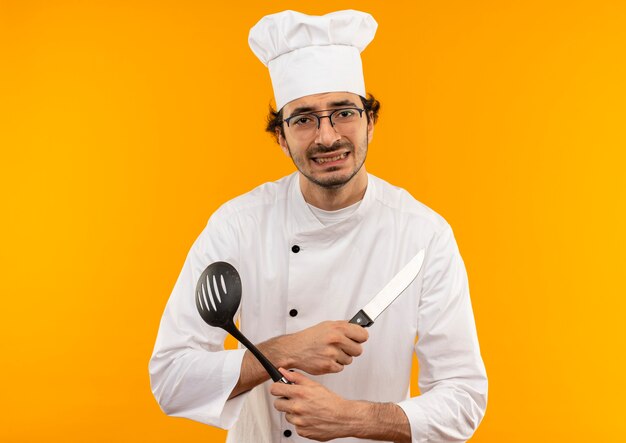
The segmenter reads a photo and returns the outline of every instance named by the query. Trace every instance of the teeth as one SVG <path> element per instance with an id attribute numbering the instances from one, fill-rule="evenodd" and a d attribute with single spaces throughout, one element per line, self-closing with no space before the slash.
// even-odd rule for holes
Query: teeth
<path id="1" fill-rule="evenodd" d="M 337 161 L 346 157 L 347 156 L 347 152 L 337 156 L 328 158 L 316 158 L 315 161 L 319 164 L 324 164 L 322 163 Z"/>

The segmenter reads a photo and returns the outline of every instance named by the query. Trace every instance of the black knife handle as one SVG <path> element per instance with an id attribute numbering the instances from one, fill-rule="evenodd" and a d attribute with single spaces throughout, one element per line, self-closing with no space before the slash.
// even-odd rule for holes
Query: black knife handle
<path id="1" fill-rule="evenodd" d="M 362 310 L 361 310 L 348 322 L 350 323 L 359 325 L 363 327 L 368 327 L 372 325 L 374 323 L 368 315 Z"/>

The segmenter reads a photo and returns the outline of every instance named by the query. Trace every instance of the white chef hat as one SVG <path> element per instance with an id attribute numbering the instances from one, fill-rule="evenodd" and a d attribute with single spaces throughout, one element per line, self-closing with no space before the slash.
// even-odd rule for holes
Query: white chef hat
<path id="1" fill-rule="evenodd" d="M 378 24 L 370 14 L 353 10 L 338 11 L 321 16 L 312 16 L 288 10 L 263 17 L 249 32 L 249 44 L 253 52 L 269 69 L 276 101 L 277 109 L 281 109 L 286 103 L 304 96 L 324 92 L 351 92 L 365 97 L 365 88 L 360 53 L 372 41 Z"/>

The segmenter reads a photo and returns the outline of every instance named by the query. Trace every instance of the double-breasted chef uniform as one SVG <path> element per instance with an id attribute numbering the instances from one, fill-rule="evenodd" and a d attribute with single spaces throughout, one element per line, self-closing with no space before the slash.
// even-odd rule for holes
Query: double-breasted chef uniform
<path id="1" fill-rule="evenodd" d="M 465 441 L 473 434 L 486 409 L 487 379 L 478 344 L 465 269 L 452 232 L 445 220 L 403 190 L 369 174 L 365 198 L 348 218 L 325 227 L 303 199 L 297 172 L 276 182 L 267 183 L 227 203 L 217 210 L 191 248 L 164 312 L 149 369 L 153 393 L 166 413 L 229 429 L 228 443 L 296 442 L 311 441 L 298 436 L 293 426 L 273 406 L 274 397 L 269 394 L 271 380 L 229 401 L 228 397 L 238 380 L 244 349 L 224 350 L 225 331 L 205 325 L 197 311 L 194 299 L 196 283 L 203 270 L 212 262 L 225 261 L 236 267 L 242 279 L 242 298 L 238 315 L 241 331 L 255 344 L 279 335 L 293 333 L 326 320 L 348 320 L 360 309 L 423 247 L 426 255 L 420 274 L 400 297 L 376 320 L 363 347 L 363 353 L 339 373 L 310 377 L 347 399 L 398 403 L 408 417 L 414 442 Z M 412 358 L 414 351 L 418 357 L 420 396 L 409 397 Z M 365 442 L 346 437 L 336 442 Z"/>

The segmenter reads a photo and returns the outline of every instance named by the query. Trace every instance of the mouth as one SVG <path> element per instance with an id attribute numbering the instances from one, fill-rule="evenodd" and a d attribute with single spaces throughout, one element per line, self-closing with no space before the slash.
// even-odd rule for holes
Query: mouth
<path id="1" fill-rule="evenodd" d="M 342 152 L 344 153 L 321 156 L 312 157 L 311 160 L 319 165 L 329 165 L 335 163 L 340 162 L 348 157 L 349 152 Z"/>

